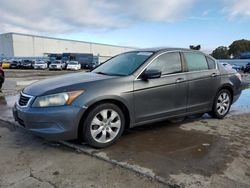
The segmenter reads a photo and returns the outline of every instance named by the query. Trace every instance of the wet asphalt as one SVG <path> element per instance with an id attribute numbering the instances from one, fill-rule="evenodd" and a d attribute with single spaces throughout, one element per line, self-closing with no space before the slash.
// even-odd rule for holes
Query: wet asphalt
<path id="1" fill-rule="evenodd" d="M 135 128 L 128 131 L 124 134 L 118 143 L 108 148 L 101 150 L 104 152 L 111 158 L 120 161 L 124 161 L 151 169 L 158 175 L 163 177 L 167 177 L 172 174 L 177 174 L 181 173 L 190 174 L 190 173 L 197 174 L 201 174 L 205 176 L 210 176 L 215 173 L 221 173 L 226 166 L 226 163 L 231 160 L 228 154 L 229 147 L 225 139 L 215 136 L 196 131 L 187 131 L 180 129 L 180 124 L 173 124 L 168 121 L 139 128 Z"/>

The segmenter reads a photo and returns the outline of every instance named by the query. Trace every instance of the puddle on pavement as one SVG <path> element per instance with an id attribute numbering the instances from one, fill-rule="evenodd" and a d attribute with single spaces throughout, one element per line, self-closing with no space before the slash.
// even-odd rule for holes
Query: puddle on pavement
<path id="1" fill-rule="evenodd" d="M 5 97 L 1 96 L 0 97 L 0 105 L 2 106 L 6 106 L 7 104 Z"/>
<path id="2" fill-rule="evenodd" d="M 250 113 L 250 88 L 243 90 L 241 95 L 239 99 L 232 105 L 231 110 L 230 112 L 234 114 Z"/>
<path id="3" fill-rule="evenodd" d="M 18 95 L 13 95 L 15 96 L 11 95 L 9 96 L 0 96 L 0 106 L 9 107 L 13 107 L 16 101 L 17 101 Z"/>
<path id="4" fill-rule="evenodd" d="M 130 130 L 121 137 L 117 144 L 103 150 L 109 157 L 118 161 L 127 162 L 131 164 L 135 164 L 143 167 L 151 169 L 158 175 L 163 177 L 167 177 L 171 174 L 187 173 L 201 174 L 207 176 L 209 176 L 213 174 L 222 172 L 226 167 L 226 163 L 231 160 L 228 147 L 228 143 L 225 139 L 212 135 L 205 134 L 197 131 L 189 131 L 181 130 L 178 124 L 172 124 L 168 122 L 163 122 L 156 124 L 135 128 Z"/>

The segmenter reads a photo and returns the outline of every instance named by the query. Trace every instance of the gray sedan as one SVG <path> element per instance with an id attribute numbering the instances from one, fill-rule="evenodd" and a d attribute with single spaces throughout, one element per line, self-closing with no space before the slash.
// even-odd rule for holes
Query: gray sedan
<path id="1" fill-rule="evenodd" d="M 60 140 L 79 139 L 83 140 L 93 147 L 101 148 L 113 144 L 122 134 L 125 128 L 129 128 L 166 119 L 204 113 L 208 112 L 213 118 L 223 118 L 229 112 L 231 104 L 239 98 L 240 94 L 241 77 L 237 72 L 232 69 L 227 69 L 210 56 L 198 51 L 183 49 L 169 49 L 147 49 L 128 52 L 115 56 L 89 73 L 79 73 L 69 74 L 62 76 L 37 82 L 27 87 L 21 92 L 20 97 L 13 109 L 14 116 L 21 126 L 33 133 L 51 140 Z"/>

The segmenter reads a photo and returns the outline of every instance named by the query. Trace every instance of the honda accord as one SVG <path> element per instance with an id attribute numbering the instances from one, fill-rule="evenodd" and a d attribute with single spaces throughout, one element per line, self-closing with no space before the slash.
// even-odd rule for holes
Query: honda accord
<path id="1" fill-rule="evenodd" d="M 129 128 L 145 124 L 164 120 L 169 118 L 173 118 L 203 113 L 209 113 L 212 117 L 221 119 L 229 112 L 231 104 L 239 98 L 240 94 L 241 76 L 234 69 L 227 69 L 210 56 L 198 51 L 185 49 L 167 48 L 147 49 L 133 51 L 121 54 L 114 57 L 90 72 L 86 73 L 83 72 L 65 75 L 37 82 L 23 89 L 18 100 L 13 108 L 13 112 L 15 119 L 24 128 L 38 135 L 51 140 L 62 140 L 79 139 L 83 140 L 90 145 L 97 148 L 107 147 L 117 141 L 122 134 L 125 128 Z"/>

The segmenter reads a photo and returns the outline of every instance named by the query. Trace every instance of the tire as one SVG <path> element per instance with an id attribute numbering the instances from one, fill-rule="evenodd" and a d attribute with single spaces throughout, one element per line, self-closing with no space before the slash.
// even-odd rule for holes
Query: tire
<path id="1" fill-rule="evenodd" d="M 222 119 L 223 118 L 227 115 L 230 109 L 232 102 L 232 97 L 230 92 L 226 89 L 223 89 L 219 91 L 215 98 L 211 113 L 210 111 L 208 114 L 214 118 Z"/>
<path id="2" fill-rule="evenodd" d="M 124 115 L 122 111 L 117 105 L 110 103 L 104 103 L 96 106 L 89 112 L 83 124 L 82 134 L 83 138 L 84 141 L 91 146 L 97 148 L 103 148 L 111 145 L 117 141 L 122 134 L 124 130 L 125 124 L 125 119 Z"/>

